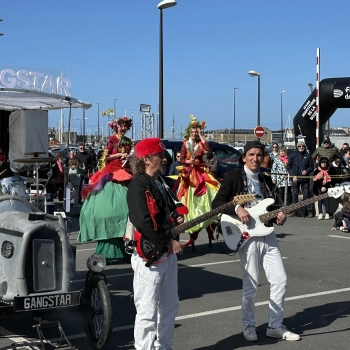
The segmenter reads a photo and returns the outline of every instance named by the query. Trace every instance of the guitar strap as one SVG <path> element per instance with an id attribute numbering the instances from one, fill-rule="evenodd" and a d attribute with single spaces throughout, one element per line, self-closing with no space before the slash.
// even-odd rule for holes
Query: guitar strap
<path id="1" fill-rule="evenodd" d="M 148 210 L 149 210 L 152 221 L 154 225 L 154 230 L 157 231 L 158 227 L 158 225 L 156 219 L 156 214 L 160 213 L 159 212 L 159 208 L 157 206 L 156 202 L 151 193 L 149 190 L 146 190 L 145 193 Z"/>

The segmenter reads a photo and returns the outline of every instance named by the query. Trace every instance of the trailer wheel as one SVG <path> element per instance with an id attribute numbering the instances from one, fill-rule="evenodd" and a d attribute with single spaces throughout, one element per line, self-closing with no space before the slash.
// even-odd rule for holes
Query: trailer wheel
<path id="1" fill-rule="evenodd" d="M 84 316 L 84 324 L 86 333 L 92 345 L 97 349 L 102 349 L 108 341 L 112 328 L 112 310 L 110 297 L 108 289 L 104 280 L 100 279 L 93 279 L 88 282 L 86 293 Z"/>

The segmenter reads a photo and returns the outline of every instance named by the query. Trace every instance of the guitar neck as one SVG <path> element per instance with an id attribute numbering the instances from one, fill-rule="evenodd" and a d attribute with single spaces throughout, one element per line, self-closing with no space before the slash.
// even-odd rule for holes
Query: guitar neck
<path id="1" fill-rule="evenodd" d="M 221 213 L 231 206 L 235 205 L 234 201 L 227 203 L 217 208 L 212 210 L 209 212 L 202 215 L 196 218 L 182 224 L 171 229 L 172 234 L 179 235 L 179 234 L 184 232 L 188 229 L 215 216 L 216 215 Z"/>
<path id="2" fill-rule="evenodd" d="M 281 212 L 285 213 L 289 213 L 294 210 L 298 209 L 313 203 L 319 200 L 329 197 L 328 193 L 324 193 L 324 194 L 307 199 L 290 205 L 288 206 L 282 207 L 279 209 L 263 214 L 259 216 L 259 220 L 264 223 L 276 217 L 277 217 L 278 213 Z"/>

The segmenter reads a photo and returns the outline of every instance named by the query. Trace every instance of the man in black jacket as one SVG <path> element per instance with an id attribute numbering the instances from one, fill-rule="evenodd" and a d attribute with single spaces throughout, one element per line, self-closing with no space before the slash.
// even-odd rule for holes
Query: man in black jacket
<path id="1" fill-rule="evenodd" d="M 287 278 L 274 231 L 270 233 L 259 232 L 260 236 L 252 236 L 238 250 L 243 271 L 242 309 L 243 335 L 247 341 L 257 341 L 256 322 L 254 311 L 255 307 L 255 297 L 259 283 L 259 264 L 263 266 L 267 279 L 270 284 L 270 299 L 269 306 L 267 336 L 285 340 L 299 340 L 300 336 L 288 330 L 283 324 L 283 312 Z M 245 146 L 239 161 L 244 167 L 225 173 L 221 186 L 212 203 L 212 209 L 218 208 L 226 203 L 232 201 L 234 196 L 238 194 L 256 193 L 263 198 L 268 198 L 272 183 L 271 179 L 259 174 L 259 169 L 263 159 L 265 146 L 257 141 L 248 141 Z M 247 225 L 252 220 L 250 213 L 243 207 L 238 205 L 225 213 L 238 217 L 241 222 Z M 275 224 L 282 225 L 286 220 L 285 215 L 280 211 L 275 220 Z M 246 203 L 245 207 L 250 206 L 252 211 L 257 202 Z M 258 216 L 253 220 L 259 220 Z"/>
<path id="2" fill-rule="evenodd" d="M 162 183 L 158 178 L 163 169 L 163 163 L 165 147 L 159 138 L 151 138 L 140 141 L 135 147 L 135 154 L 129 159 L 135 176 L 129 185 L 127 195 L 130 221 L 148 243 L 148 247 L 154 247 L 155 251 L 164 252 L 156 261 L 150 260 L 151 266 L 144 265 L 148 263 L 140 255 L 140 238 L 137 243 L 137 248 L 133 253 L 131 262 L 134 273 L 133 287 L 134 291 L 134 300 L 137 313 L 135 321 L 134 336 L 135 341 L 134 345 L 136 350 L 170 349 L 174 333 L 175 319 L 179 306 L 177 279 L 177 258 L 176 253 L 182 253 L 182 248 L 179 242 L 172 235 L 171 230 L 172 226 L 170 216 L 172 209 L 167 193 Z M 176 218 L 176 223 L 183 223 L 183 215 Z"/>
<path id="3" fill-rule="evenodd" d="M 299 141 L 297 145 L 297 150 L 291 153 L 288 159 L 287 170 L 290 176 L 292 176 L 292 204 L 298 202 L 299 191 L 303 192 L 303 200 L 310 198 L 310 175 L 314 169 L 314 165 L 313 160 L 311 156 L 306 150 L 306 146 L 303 141 Z M 307 213 L 304 209 L 304 217 L 314 218 L 313 211 L 314 205 L 310 203 L 307 207 Z M 296 214 L 293 215 L 297 216 Z"/>
<path id="4" fill-rule="evenodd" d="M 90 153 L 86 152 L 85 147 L 83 142 L 79 142 L 79 148 L 74 157 L 74 158 L 78 159 L 79 163 L 79 172 L 81 175 L 81 182 L 79 192 L 79 196 L 78 203 L 82 202 L 81 201 L 81 196 L 80 194 L 82 189 L 82 185 L 84 184 L 88 184 L 89 182 L 89 172 L 91 172 L 91 165 L 92 165 Z"/>

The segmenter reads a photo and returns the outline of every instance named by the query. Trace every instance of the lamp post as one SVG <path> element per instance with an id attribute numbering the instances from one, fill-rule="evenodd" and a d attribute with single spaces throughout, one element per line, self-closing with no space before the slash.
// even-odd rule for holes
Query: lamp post
<path id="1" fill-rule="evenodd" d="M 114 114 L 114 118 L 116 118 L 116 101 L 119 99 L 114 99 L 114 105 L 113 103 L 114 109 L 113 110 Z"/>
<path id="2" fill-rule="evenodd" d="M 116 118 L 116 101 L 119 100 L 115 98 L 113 104 L 113 113 L 108 114 L 111 115 L 113 115 L 113 118 L 111 119 Z M 110 136 L 110 132 L 111 132 L 110 128 L 108 128 L 108 136 Z"/>
<path id="3" fill-rule="evenodd" d="M 281 112 L 280 110 L 281 124 L 281 145 L 283 146 L 284 141 L 283 138 L 283 99 L 282 97 L 285 92 L 284 89 L 282 92 L 281 90 L 280 104 Z"/>
<path id="4" fill-rule="evenodd" d="M 85 109 L 83 109 L 83 139 L 84 145 L 85 147 L 86 139 L 86 135 L 85 124 L 85 120 L 89 118 L 85 118 Z"/>
<path id="5" fill-rule="evenodd" d="M 257 126 L 260 126 L 260 78 L 261 74 L 255 71 L 249 71 L 248 74 L 249 76 L 254 77 L 258 77 L 258 102 L 257 119 Z M 260 140 L 260 138 L 257 139 Z"/>
<path id="6" fill-rule="evenodd" d="M 0 32 L 0 36 L 3 36 L 4 34 Z M 0 19 L 0 23 L 1 22 L 4 20 Z"/>
<path id="7" fill-rule="evenodd" d="M 85 144 L 85 120 L 89 120 L 87 119 L 89 118 L 85 117 L 85 109 L 83 109 L 83 119 L 77 118 L 78 117 L 73 117 L 73 119 L 80 121 L 80 133 L 83 138 L 84 146 Z"/>
<path id="8" fill-rule="evenodd" d="M 134 126 L 133 126 L 131 128 L 131 139 L 135 140 L 134 135 Z M 132 115 L 131 113 L 132 125 L 133 125 L 133 122 L 134 112 L 135 108 L 132 108 Z"/>
<path id="9" fill-rule="evenodd" d="M 177 4 L 175 0 L 163 0 L 157 6 L 160 11 L 159 46 L 159 111 L 158 130 L 158 134 L 159 138 L 164 138 L 164 114 L 163 116 L 164 111 L 163 104 L 163 15 L 162 11 L 167 8 L 175 6 Z"/>
<path id="10" fill-rule="evenodd" d="M 235 105 L 236 107 L 235 98 L 235 91 L 240 88 L 234 88 L 234 96 L 233 103 L 234 101 L 233 109 L 234 113 L 233 117 L 234 121 L 233 128 L 233 145 L 235 148 L 235 136 L 236 130 L 235 125 L 236 115 L 235 110 L 236 112 Z"/>
<path id="11" fill-rule="evenodd" d="M 97 103 L 98 107 L 98 116 L 97 131 L 97 142 L 98 144 L 100 139 L 99 136 L 99 103 Z"/>

